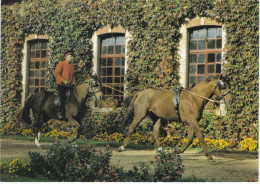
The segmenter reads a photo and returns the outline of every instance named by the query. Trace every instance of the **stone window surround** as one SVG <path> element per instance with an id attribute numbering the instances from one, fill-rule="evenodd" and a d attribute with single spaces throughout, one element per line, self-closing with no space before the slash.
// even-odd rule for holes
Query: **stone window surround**
<path id="1" fill-rule="evenodd" d="M 28 90 L 29 72 L 29 64 L 28 43 L 29 41 L 38 40 L 50 40 L 50 37 L 48 35 L 44 35 L 30 34 L 25 39 L 23 50 L 22 52 L 24 57 L 23 56 L 22 65 L 22 77 L 23 75 L 22 82 L 22 103 L 23 105 L 25 101 L 28 94 Z"/>

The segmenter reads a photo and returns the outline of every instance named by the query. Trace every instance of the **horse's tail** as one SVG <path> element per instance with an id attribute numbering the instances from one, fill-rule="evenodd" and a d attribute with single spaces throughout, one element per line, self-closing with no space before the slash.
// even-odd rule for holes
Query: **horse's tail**
<path id="1" fill-rule="evenodd" d="M 33 97 L 33 95 L 31 95 L 26 101 L 24 106 L 22 110 L 22 117 L 25 122 L 30 125 L 32 122 L 29 115 L 30 114 L 31 104 Z"/>
<path id="2" fill-rule="evenodd" d="M 122 126 L 120 127 L 125 128 L 127 122 L 131 114 L 133 114 L 134 110 L 134 107 L 135 101 L 140 92 L 136 93 L 138 94 L 135 94 L 130 103 L 129 106 L 128 106 L 123 118 Z"/>

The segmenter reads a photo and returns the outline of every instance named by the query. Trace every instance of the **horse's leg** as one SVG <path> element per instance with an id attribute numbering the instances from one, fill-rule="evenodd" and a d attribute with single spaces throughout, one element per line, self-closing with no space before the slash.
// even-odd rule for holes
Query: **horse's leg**
<path id="1" fill-rule="evenodd" d="M 159 131 L 161 124 L 161 119 L 159 118 L 154 125 L 153 130 L 153 135 L 156 141 L 156 144 L 158 148 L 158 151 L 161 151 L 162 149 L 161 144 L 159 138 Z"/>
<path id="2" fill-rule="evenodd" d="M 209 162 L 210 162 L 214 161 L 212 156 L 208 150 L 206 144 L 204 140 L 204 136 L 203 136 L 199 127 L 199 125 L 197 121 L 198 120 L 193 120 L 195 121 L 191 121 L 193 122 L 189 124 L 193 127 L 195 133 L 203 147 L 204 151 L 205 154 Z"/>
<path id="3" fill-rule="evenodd" d="M 40 119 L 35 116 L 34 115 L 35 120 L 34 121 L 33 129 L 34 133 L 35 144 L 39 149 L 41 146 L 42 145 L 38 142 L 40 141 L 39 138 L 39 134 L 41 126 L 40 125 Z"/>
<path id="4" fill-rule="evenodd" d="M 194 130 L 193 130 L 192 126 L 188 126 L 188 131 L 187 129 L 188 135 L 188 141 L 185 146 L 181 149 L 175 149 L 175 153 L 178 154 L 183 153 L 193 141 L 194 134 Z"/>
<path id="5" fill-rule="evenodd" d="M 123 146 L 119 147 L 119 151 L 118 149 L 119 152 L 124 150 L 124 149 L 127 145 L 129 141 L 131 135 L 134 130 L 139 123 L 144 119 L 146 115 L 146 111 L 142 110 L 144 111 L 139 112 L 141 111 L 134 111 L 138 113 L 135 113 L 134 119 L 132 123 L 129 128 L 126 139 L 125 140 Z M 135 114 L 139 113 L 138 114 L 138 115 Z"/>

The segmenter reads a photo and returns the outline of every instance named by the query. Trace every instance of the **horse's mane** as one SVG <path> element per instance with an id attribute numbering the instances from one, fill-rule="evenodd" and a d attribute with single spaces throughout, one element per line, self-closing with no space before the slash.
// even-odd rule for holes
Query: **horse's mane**
<path id="1" fill-rule="evenodd" d="M 208 78 L 207 79 L 202 81 L 198 83 L 193 84 L 191 87 L 187 88 L 188 90 L 194 88 L 196 86 L 197 87 L 199 85 L 204 84 L 210 82 L 214 80 L 218 80 L 219 78 L 219 76 L 217 76 Z"/>

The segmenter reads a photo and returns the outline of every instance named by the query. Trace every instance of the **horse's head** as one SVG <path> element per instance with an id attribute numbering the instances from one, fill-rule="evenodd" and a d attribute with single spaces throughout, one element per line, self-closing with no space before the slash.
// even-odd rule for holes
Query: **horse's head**
<path id="1" fill-rule="evenodd" d="M 89 94 L 93 95 L 96 99 L 97 100 L 101 100 L 103 96 L 103 93 L 101 89 L 101 82 L 96 78 L 98 77 L 93 76 L 95 77 L 90 77 L 84 81 L 87 81 L 88 82 L 88 86 L 87 90 L 88 94 Z"/>
<path id="2" fill-rule="evenodd" d="M 228 105 L 230 105 L 232 102 L 232 97 L 230 85 L 228 82 L 221 78 L 217 80 L 216 79 L 215 90 L 215 95 L 217 96 L 218 100 L 219 100 L 223 99 L 225 104 Z"/>

